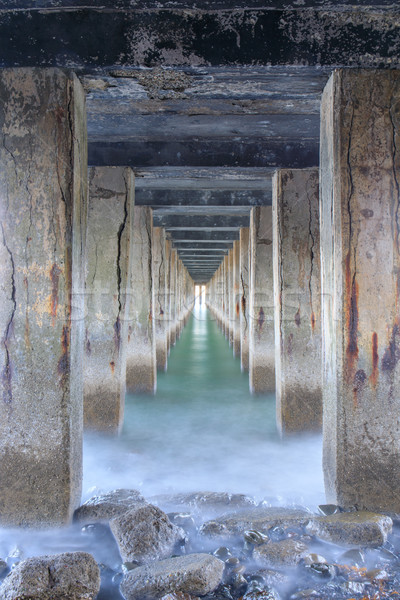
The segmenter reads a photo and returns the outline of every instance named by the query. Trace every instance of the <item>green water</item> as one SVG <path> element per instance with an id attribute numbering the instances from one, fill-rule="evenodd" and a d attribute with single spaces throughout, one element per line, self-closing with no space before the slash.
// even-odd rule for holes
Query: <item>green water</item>
<path id="1" fill-rule="evenodd" d="M 241 372 L 239 358 L 234 358 L 228 343 L 208 311 L 203 307 L 197 306 L 175 347 L 171 350 L 167 373 L 159 373 L 157 391 L 155 397 L 127 395 L 124 427 L 120 438 L 112 440 L 91 436 L 86 439 L 84 450 L 84 500 L 95 492 L 122 487 L 138 488 L 146 497 L 159 493 L 208 490 L 248 493 L 260 500 L 266 497 L 279 504 L 304 503 L 311 507 L 324 501 L 321 465 L 321 440 L 319 436 L 281 442 L 275 428 L 275 399 L 273 395 L 261 396 L 250 396 L 247 374 Z"/>

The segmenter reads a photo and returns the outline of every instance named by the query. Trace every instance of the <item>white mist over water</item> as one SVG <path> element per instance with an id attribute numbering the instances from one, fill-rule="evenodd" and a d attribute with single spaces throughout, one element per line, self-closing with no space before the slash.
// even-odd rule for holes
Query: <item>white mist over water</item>
<path id="1" fill-rule="evenodd" d="M 204 305 L 197 306 L 179 341 L 171 352 L 167 373 L 158 373 L 158 393 L 154 396 L 127 396 L 124 429 L 119 439 L 96 435 L 86 435 L 84 445 L 84 460 L 83 501 L 96 494 L 118 488 L 138 488 L 147 499 L 154 494 L 199 491 L 222 491 L 249 494 L 259 500 L 267 499 L 274 505 L 302 504 L 312 509 L 324 501 L 321 455 L 321 436 L 313 436 L 280 440 L 275 427 L 275 396 L 250 396 L 247 374 L 240 372 L 240 359 L 232 357 L 232 350 Z M 92 551 L 88 537 L 80 534 L 80 525 L 74 525 L 63 529 L 40 532 L 0 529 L 0 558 L 6 558 L 17 546 L 24 556 L 80 550 Z M 107 562 L 108 549 L 98 546 L 93 552 L 99 562 Z"/>
<path id="2" fill-rule="evenodd" d="M 119 439 L 104 439 L 94 435 L 86 437 L 84 457 L 84 500 L 98 492 L 118 488 L 137 488 L 147 497 L 157 494 L 197 491 L 221 491 L 250 494 L 258 500 L 268 498 L 275 504 L 301 503 L 313 508 L 324 501 L 321 460 L 322 452 L 320 436 L 310 436 L 280 441 L 275 424 L 275 399 L 273 395 L 251 397 L 248 386 L 248 374 L 241 373 L 239 358 L 233 358 L 232 350 L 204 305 L 196 305 L 193 315 L 176 346 L 172 349 L 167 373 L 159 373 L 157 394 L 153 397 L 145 396 L 127 396 L 124 430 Z"/>

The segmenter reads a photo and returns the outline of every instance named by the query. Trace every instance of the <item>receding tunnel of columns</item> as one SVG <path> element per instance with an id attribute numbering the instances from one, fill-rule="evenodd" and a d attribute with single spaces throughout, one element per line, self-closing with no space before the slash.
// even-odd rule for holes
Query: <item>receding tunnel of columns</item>
<path id="1" fill-rule="evenodd" d="M 105 13 L 110 14 L 110 25 L 130 34 L 121 36 L 119 51 L 113 46 L 91 53 L 81 44 L 83 13 L 50 3 L 51 11 L 31 11 L 29 6 L 0 15 L 0 27 L 10 45 L 1 51 L 0 81 L 2 142 L 0 146 L 1 239 L 0 274 L 1 368 L 0 519 L 3 526 L 69 524 L 82 492 L 82 436 L 101 433 L 107 441 L 123 439 L 126 401 L 145 397 L 149 404 L 165 392 L 184 326 L 202 338 L 193 323 L 200 318 L 218 325 L 231 349 L 231 359 L 251 393 L 244 402 L 276 400 L 274 424 L 285 443 L 323 433 L 323 466 L 327 500 L 340 505 L 399 514 L 400 437 L 398 383 L 399 142 L 398 136 L 400 96 L 397 51 L 400 46 L 397 11 L 385 5 L 359 9 L 324 7 L 327 12 L 295 6 L 253 10 L 251 23 L 235 13 L 238 47 L 231 59 L 216 56 L 201 44 L 195 19 L 207 20 L 211 36 L 232 31 L 222 14 L 194 10 L 185 16 L 185 28 L 173 27 L 175 7 L 164 14 L 148 6 L 149 19 L 143 44 L 148 46 L 165 17 L 176 47 L 185 46 L 181 59 L 165 47 L 144 59 L 133 41 L 137 24 L 123 8 L 96 11 L 97 26 L 105 28 Z M 39 26 L 32 28 L 29 53 L 22 38 L 29 19 L 42 19 L 63 31 L 62 43 L 74 49 L 74 58 L 64 55 L 57 40 L 44 45 Z M 257 44 L 268 49 L 268 58 L 259 57 Z"/>

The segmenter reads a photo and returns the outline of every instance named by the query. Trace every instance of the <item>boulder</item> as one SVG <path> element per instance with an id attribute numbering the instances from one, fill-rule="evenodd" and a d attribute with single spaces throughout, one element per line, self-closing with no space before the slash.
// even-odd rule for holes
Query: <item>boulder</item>
<path id="1" fill-rule="evenodd" d="M 391 532 L 393 523 L 391 518 L 387 516 L 375 513 L 363 511 L 337 513 L 327 516 L 313 518 L 307 526 L 307 531 L 311 534 L 316 536 L 324 540 L 343 545 L 351 545 L 377 547 L 385 543 L 388 535 Z"/>
<path id="2" fill-rule="evenodd" d="M 161 598 L 167 594 L 185 593 L 194 596 L 202 596 L 211 592 L 218 586 L 221 581 L 224 568 L 224 563 L 215 557 L 207 554 L 191 554 L 148 564 L 137 568 L 129 572 L 122 581 L 120 588 L 126 600 L 143 600 Z"/>
<path id="3" fill-rule="evenodd" d="M 147 503 L 143 496 L 136 490 L 118 489 L 104 494 L 92 497 L 75 511 L 74 516 L 75 521 L 88 523 L 97 521 L 108 522 L 113 518 L 117 517 L 138 506 L 142 506 Z"/>
<path id="4" fill-rule="evenodd" d="M 272 542 L 254 547 L 253 558 L 257 563 L 264 565 L 279 566 L 295 566 L 304 558 L 309 554 L 309 549 L 304 543 L 298 540 L 294 540 L 289 538 L 276 542 Z"/>
<path id="5" fill-rule="evenodd" d="M 178 510 L 178 511 L 187 510 L 195 514 L 218 515 L 243 508 L 255 506 L 255 501 L 250 497 L 243 494 L 231 494 L 223 492 L 192 492 L 194 493 L 166 494 L 160 495 L 150 498 L 150 501 L 168 512 Z"/>
<path id="6" fill-rule="evenodd" d="M 123 561 L 134 561 L 140 564 L 169 557 L 174 551 L 176 544 L 185 542 L 185 532 L 179 527 L 171 523 L 168 517 L 162 510 L 155 506 L 148 504 L 133 509 L 110 521 L 110 526 L 118 545 Z"/>
<path id="7" fill-rule="evenodd" d="M 291 526 L 304 527 L 313 516 L 307 510 L 276 507 L 268 507 L 262 506 L 239 511 L 234 514 L 225 514 L 211 521 L 204 523 L 200 529 L 200 534 L 212 538 L 225 538 L 242 535 L 247 530 L 254 530 L 266 534 L 270 528 L 278 526 L 286 527 Z"/>
<path id="8" fill-rule="evenodd" d="M 100 589 L 100 570 L 94 558 L 89 554 L 82 552 L 74 552 L 48 556 L 40 556 L 27 559 L 19 563 L 4 580 L 0 588 L 0 599 L 5 600 L 53 600 L 57 599 L 68 600 L 94 600 Z"/>
<path id="9" fill-rule="evenodd" d="M 8 569 L 8 567 L 7 562 L 2 559 L 0 559 L 0 577 L 1 577 L 5 574 Z"/>

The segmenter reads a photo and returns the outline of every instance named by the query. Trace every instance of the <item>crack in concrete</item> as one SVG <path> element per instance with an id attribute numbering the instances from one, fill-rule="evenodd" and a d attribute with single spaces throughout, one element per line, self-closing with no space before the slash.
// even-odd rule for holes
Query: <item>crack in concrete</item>
<path id="1" fill-rule="evenodd" d="M 395 212 L 396 234 L 396 240 L 397 252 L 400 252 L 399 242 L 400 226 L 399 220 L 400 204 L 400 187 L 398 178 L 396 170 L 396 158 L 398 153 L 396 141 L 397 130 L 393 114 L 394 106 L 395 102 L 393 93 L 392 91 L 392 95 L 389 110 L 389 114 L 391 122 L 393 134 L 392 135 L 393 151 L 392 156 L 393 154 L 392 166 L 393 164 L 393 175 L 396 189 L 397 193 L 397 203 Z"/>
<path id="2" fill-rule="evenodd" d="M 309 236 L 311 240 L 310 255 L 310 260 L 309 283 L 309 288 L 310 304 L 311 316 L 313 313 L 313 305 L 312 282 L 314 266 L 314 258 L 315 238 L 312 229 L 312 202 L 309 193 L 308 185 L 309 181 L 308 179 L 306 186 L 306 192 L 309 210 L 309 219 L 308 224 Z"/>
<path id="3" fill-rule="evenodd" d="M 121 257 L 122 251 L 122 237 L 127 224 L 128 216 L 128 200 L 129 194 L 128 183 L 124 177 L 125 187 L 124 212 L 123 219 L 120 225 L 117 236 L 117 283 L 118 305 L 118 313 L 117 320 L 120 317 L 122 310 L 121 289 L 122 283 Z M 96 259 L 97 257 L 97 245 L 96 247 Z"/>
<path id="4" fill-rule="evenodd" d="M 243 293 L 242 296 L 242 312 L 245 323 L 245 327 L 244 331 L 246 334 L 248 326 L 248 323 L 246 315 L 246 306 L 247 300 L 245 286 L 243 276 L 241 272 L 240 275 Z"/>
<path id="5" fill-rule="evenodd" d="M 283 333 L 283 240 L 282 229 L 283 225 L 282 221 L 281 206 L 283 205 L 283 201 L 277 204 L 277 221 L 278 243 L 278 249 L 277 249 L 279 260 L 279 270 L 278 274 L 279 280 L 279 323 L 280 345 L 280 351 L 282 355 L 284 350 Z M 282 192 L 280 182 L 278 179 L 278 198 L 282 199 Z"/>
<path id="6" fill-rule="evenodd" d="M 10 317 L 6 326 L 2 342 L 4 346 L 6 354 L 6 360 L 2 375 L 4 387 L 3 394 L 3 401 L 7 404 L 11 404 L 13 398 L 12 393 L 12 388 L 11 384 L 12 372 L 10 353 L 9 346 L 9 341 L 13 332 L 13 327 L 14 317 L 17 309 L 16 296 L 15 273 L 15 266 L 13 254 L 7 244 L 3 224 L 0 223 L 2 234 L 4 247 L 5 247 L 9 255 L 12 269 L 11 274 L 11 280 L 12 288 L 11 299 L 13 306 Z"/>

